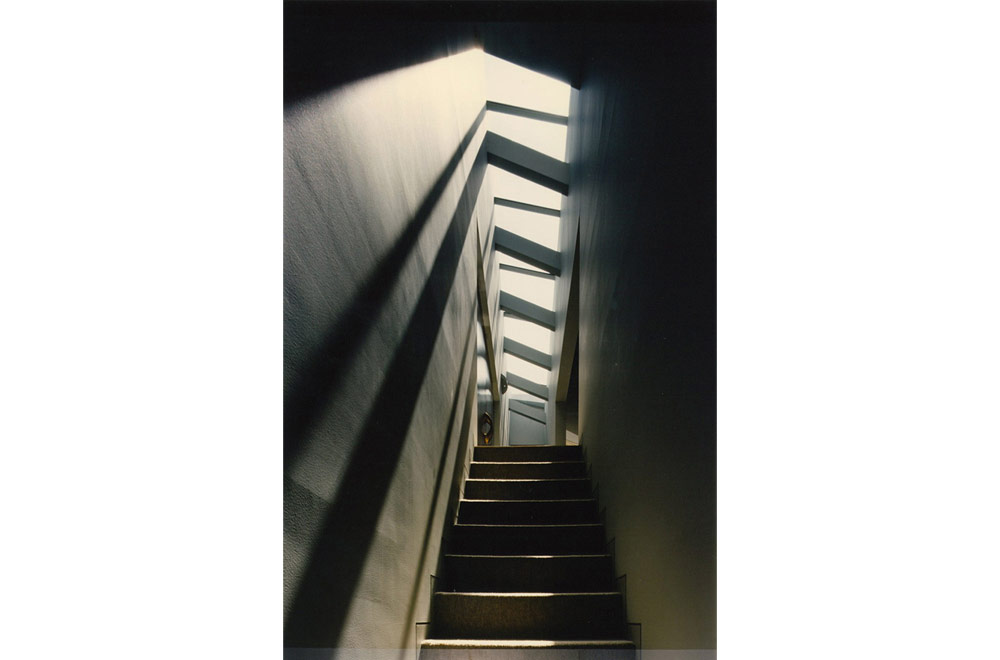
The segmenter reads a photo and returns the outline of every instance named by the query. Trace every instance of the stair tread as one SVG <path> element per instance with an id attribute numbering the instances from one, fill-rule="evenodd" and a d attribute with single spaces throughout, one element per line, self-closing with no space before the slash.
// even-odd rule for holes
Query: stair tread
<path id="1" fill-rule="evenodd" d="M 442 658 L 457 649 L 471 649 L 462 658 L 477 656 L 475 649 L 498 649 L 494 654 L 512 659 L 552 649 L 560 659 L 570 649 L 592 649 L 582 654 L 630 659 L 636 648 L 624 626 L 624 596 L 613 578 L 609 545 L 604 542 L 605 527 L 597 515 L 598 501 L 580 451 L 546 447 L 476 448 L 454 522 L 444 577 L 432 593 L 434 614 L 423 649 L 439 649 Z"/>
<path id="2" fill-rule="evenodd" d="M 589 481 L 588 477 L 569 477 L 557 478 L 514 478 L 510 479 L 494 478 L 470 478 L 466 479 L 466 483 L 470 482 L 495 482 L 508 483 L 531 482 L 565 482 L 569 481 L 580 482 Z"/>
<path id="3" fill-rule="evenodd" d="M 549 499 L 474 499 L 462 498 L 460 502 L 489 502 L 512 503 L 539 503 L 562 502 L 596 502 L 596 498 L 571 498 Z"/>
<path id="4" fill-rule="evenodd" d="M 557 461 L 484 461 L 474 460 L 469 463 L 475 465 L 538 465 L 561 464 L 581 464 L 585 462 L 581 460 Z"/>
<path id="5" fill-rule="evenodd" d="M 610 557 L 610 554 L 574 554 L 552 555 L 500 555 L 478 554 L 445 554 L 445 557 L 476 558 L 489 559 L 547 559 L 576 558 L 599 558 Z"/>
<path id="6" fill-rule="evenodd" d="M 422 647 L 427 648 L 533 648 L 570 648 L 581 647 L 604 648 L 635 648 L 634 642 L 626 640 L 546 640 L 516 639 L 512 640 L 496 639 L 448 639 L 427 639 L 423 641 Z"/>
<path id="7" fill-rule="evenodd" d="M 583 479 L 587 478 L 585 461 L 525 461 L 515 462 L 493 461 L 471 461 L 468 476 L 472 479 L 496 479 L 513 480 L 538 479 L 546 480 L 558 478 L 576 478 Z"/>
<path id="8" fill-rule="evenodd" d="M 441 596 L 493 597 L 504 598 L 546 597 L 563 596 L 577 597 L 600 596 L 621 596 L 621 591 L 602 591 L 580 592 L 456 592 L 437 591 L 434 595 Z"/>
<path id="9" fill-rule="evenodd" d="M 540 528 L 563 527 L 601 527 L 602 523 L 558 523 L 536 524 L 517 523 L 511 524 L 481 523 L 456 523 L 454 527 L 495 527 L 502 528 L 521 527 Z"/>

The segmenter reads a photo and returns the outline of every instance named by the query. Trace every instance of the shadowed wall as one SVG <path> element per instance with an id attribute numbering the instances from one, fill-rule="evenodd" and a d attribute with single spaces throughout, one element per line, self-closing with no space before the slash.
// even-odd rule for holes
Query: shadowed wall
<path id="1" fill-rule="evenodd" d="M 710 16 L 703 20 L 640 25 L 612 24 L 590 36 L 595 48 L 586 65 L 570 128 L 570 147 L 574 160 L 570 217 L 579 219 L 579 432 L 606 508 L 608 533 L 616 538 L 617 571 L 627 574 L 628 617 L 643 624 L 643 644 L 648 649 L 715 649 L 716 482 L 715 339 L 715 28 Z"/>

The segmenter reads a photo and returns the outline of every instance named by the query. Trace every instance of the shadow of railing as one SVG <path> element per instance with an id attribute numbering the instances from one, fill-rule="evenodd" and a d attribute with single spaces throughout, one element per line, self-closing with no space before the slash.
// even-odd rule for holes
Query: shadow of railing
<path id="1" fill-rule="evenodd" d="M 480 148 L 432 267 L 403 336 L 385 374 L 384 381 L 367 415 L 333 502 L 327 511 L 285 623 L 285 646 L 335 647 L 375 533 L 375 527 L 394 474 L 429 364 L 465 246 L 476 200 L 486 172 L 485 149 Z M 356 346 L 374 320 L 362 314 L 363 329 L 336 330 L 325 348 L 321 369 L 314 369 L 312 377 L 320 391 L 312 396 L 329 397 L 343 377 L 343 373 L 323 374 L 348 360 L 351 345 Z M 390 287 L 398 273 L 398 265 L 385 266 L 367 286 L 373 295 L 382 300 L 389 294 L 381 289 Z M 317 411 L 308 405 L 296 411 L 300 414 L 293 429 L 301 436 Z M 420 231 L 406 229 L 411 235 L 399 249 L 405 257 Z M 482 112 L 462 144 L 467 145 L 483 116 Z M 463 152 L 461 147 L 447 170 L 456 168 Z M 414 219 L 418 229 L 426 221 L 425 217 Z M 354 320 L 347 317 L 339 324 L 340 328 Z M 442 177 L 441 189 L 450 177 Z M 369 305 L 358 302 L 362 310 Z"/>
<path id="2" fill-rule="evenodd" d="M 295 459 L 330 399 L 338 390 L 348 372 L 348 367 L 371 330 L 382 308 L 388 300 L 406 263 L 431 215 L 485 118 L 485 104 L 452 156 L 393 246 L 357 291 L 334 326 L 298 366 L 301 370 L 294 382 L 286 384 L 284 403 L 284 459 L 286 467 Z M 459 205 L 471 209 L 467 204 L 468 183 Z"/>
<path id="3" fill-rule="evenodd" d="M 445 433 L 445 440 L 436 473 L 437 475 L 432 497 L 432 501 L 419 554 L 420 559 L 414 573 L 416 577 L 410 596 L 407 612 L 403 621 L 408 623 L 412 619 L 417 608 L 421 585 L 427 560 L 427 550 L 432 541 L 438 504 L 442 497 L 441 488 L 445 480 L 446 466 L 454 444 L 462 446 L 469 433 L 471 422 L 471 416 L 469 408 L 469 386 L 474 384 L 467 381 L 467 373 L 470 367 L 469 357 L 475 355 L 474 344 L 470 351 L 470 340 L 476 326 L 473 318 L 467 331 L 463 346 L 465 350 L 458 374 L 458 381 L 452 403 L 452 407 Z M 461 410 L 461 420 L 458 433 L 454 443 L 450 442 L 455 423 Z M 429 596 L 432 603 L 437 576 L 432 574 Z M 405 647 L 408 631 L 404 628 L 400 646 Z M 440 571 L 440 550 L 435 560 L 435 570 Z M 447 514 L 442 528 L 447 529 L 449 522 Z M 446 487 L 451 490 L 450 478 Z M 449 478 L 454 473 L 448 473 Z"/>

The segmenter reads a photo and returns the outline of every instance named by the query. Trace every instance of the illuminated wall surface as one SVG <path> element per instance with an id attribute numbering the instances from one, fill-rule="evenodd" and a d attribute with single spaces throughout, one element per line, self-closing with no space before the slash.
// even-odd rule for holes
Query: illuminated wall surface
<path id="1" fill-rule="evenodd" d="M 579 439 L 586 449 L 618 554 L 618 573 L 628 573 L 628 619 L 643 622 L 644 650 L 677 649 L 691 658 L 714 657 L 715 617 L 714 17 L 695 13 L 682 21 L 590 27 L 495 25 L 477 38 L 461 24 L 434 24 L 418 32 L 373 22 L 360 30 L 314 20 L 307 9 L 302 20 L 286 20 L 287 78 L 285 117 L 285 344 L 284 613 L 286 646 L 315 649 L 292 657 L 333 657 L 335 648 L 345 657 L 396 657 L 414 645 L 415 622 L 426 620 L 441 544 L 491 383 L 488 373 L 507 374 L 513 385 L 496 401 L 497 443 L 532 444 Z M 569 195 L 511 173 L 489 149 L 507 139 L 569 166 Z M 557 398 L 574 394 L 572 434 L 555 423 Z M 547 423 L 510 411 L 510 399 L 541 407 Z M 532 244 L 528 251 L 503 248 L 507 235 Z M 544 113 L 544 118 L 511 114 L 508 105 Z M 571 387 L 566 382 L 575 355 L 579 365 Z M 558 269 L 545 266 L 549 253 L 558 255 Z M 487 352 L 477 327 L 485 317 Z"/>
<path id="2" fill-rule="evenodd" d="M 412 644 L 412 628 L 418 605 L 426 600 L 444 520 L 437 484 L 457 458 L 446 450 L 456 445 L 461 424 L 448 425 L 449 413 L 460 419 L 469 377 L 468 355 L 476 340 L 471 330 L 476 308 L 476 239 L 467 221 L 451 222 L 467 181 L 476 168 L 478 146 L 457 153 L 465 134 L 475 125 L 484 105 L 482 53 L 468 52 L 367 78 L 305 102 L 287 112 L 285 125 L 286 219 L 285 235 L 286 397 L 295 396 L 294 444 L 285 456 L 285 591 L 286 643 L 324 646 L 401 648 Z M 480 124 L 469 144 L 481 142 L 486 128 Z"/>

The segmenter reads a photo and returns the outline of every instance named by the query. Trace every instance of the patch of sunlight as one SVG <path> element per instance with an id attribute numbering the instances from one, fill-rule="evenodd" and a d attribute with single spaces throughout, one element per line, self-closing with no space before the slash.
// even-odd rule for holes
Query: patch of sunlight
<path id="1" fill-rule="evenodd" d="M 518 375 L 540 385 L 547 385 L 549 378 L 549 371 L 543 368 L 526 361 L 510 353 L 504 353 L 504 360 L 505 366 L 504 371 Z"/>
<path id="2" fill-rule="evenodd" d="M 528 404 L 543 404 L 543 407 L 531 406 L 536 408 L 540 412 L 545 412 L 544 405 L 547 401 L 537 395 L 517 389 L 514 385 L 510 385 L 507 396 L 512 400 L 519 401 Z"/>
<path id="3" fill-rule="evenodd" d="M 499 252 L 497 252 L 497 260 L 499 264 L 509 265 L 529 270 L 547 275 L 546 272 L 534 266 L 507 254 Z"/>
<path id="4" fill-rule="evenodd" d="M 498 226 L 520 236 L 553 250 L 558 250 L 560 218 L 539 213 L 500 205 L 494 205 L 494 220 Z"/>
<path id="5" fill-rule="evenodd" d="M 500 270 L 500 290 L 544 308 L 550 311 L 554 311 L 555 280 L 504 270 Z"/>
<path id="6" fill-rule="evenodd" d="M 568 117 L 570 100 L 570 85 L 554 78 L 491 55 L 485 54 L 486 99 L 493 101 Z"/>
<path id="7" fill-rule="evenodd" d="M 561 161 L 566 161 L 567 126 L 539 120 L 492 111 L 487 111 L 486 124 L 489 131 L 502 136 Z"/>
<path id="8" fill-rule="evenodd" d="M 568 645 L 568 642 L 558 642 L 550 640 L 533 640 L 529 639 L 515 640 L 493 640 L 471 639 L 450 639 L 445 641 L 431 640 L 429 648 L 451 648 L 460 649 L 473 648 L 496 649 L 548 648 L 555 647 L 559 644 Z"/>
<path id="9" fill-rule="evenodd" d="M 530 347 L 548 354 L 552 353 L 553 332 L 534 323 L 505 314 L 503 321 L 503 335 Z"/>
<path id="10" fill-rule="evenodd" d="M 515 388 L 508 391 L 508 398 L 511 400 L 518 401 L 528 405 L 540 412 L 544 412 L 547 401 L 530 393 Z"/>
<path id="11" fill-rule="evenodd" d="M 494 196 L 553 209 L 561 209 L 563 194 L 491 165 L 487 167 L 487 174 L 490 178 L 490 183 Z"/>

